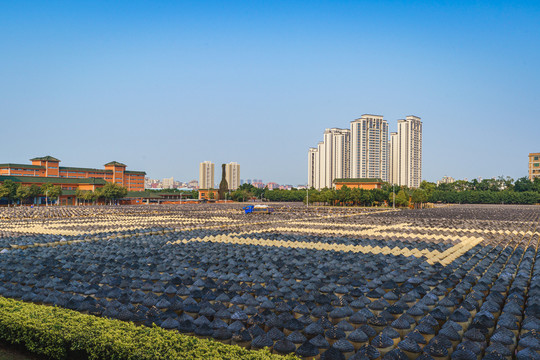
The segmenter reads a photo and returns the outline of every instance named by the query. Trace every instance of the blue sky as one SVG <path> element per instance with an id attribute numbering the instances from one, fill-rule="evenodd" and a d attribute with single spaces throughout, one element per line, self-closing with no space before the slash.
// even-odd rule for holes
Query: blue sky
<path id="1" fill-rule="evenodd" d="M 527 153 L 540 151 L 540 2 L 460 1 L 271 1 L 227 2 L 133 1 L 0 1 L 0 115 L 1 123 L 0 162 L 27 163 L 29 158 L 51 154 L 59 158 L 64 166 L 100 167 L 110 160 L 125 162 L 131 170 L 144 170 L 153 178 L 173 177 L 187 181 L 198 177 L 198 163 L 209 159 L 217 164 L 233 161 L 241 163 L 241 177 L 295 184 L 307 183 L 307 150 L 321 140 L 325 127 L 349 127 L 349 122 L 365 113 L 383 114 L 394 132 L 399 118 L 412 114 L 422 117 L 424 125 L 423 177 L 433 182 L 445 175 L 461 178 L 527 175 Z"/>

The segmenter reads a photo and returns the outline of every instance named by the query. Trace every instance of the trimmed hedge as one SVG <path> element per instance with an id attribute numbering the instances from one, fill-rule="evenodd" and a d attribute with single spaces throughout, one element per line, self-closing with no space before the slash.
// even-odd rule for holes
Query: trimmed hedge
<path id="1" fill-rule="evenodd" d="M 16 300 L 0 297 L 0 341 L 23 346 L 34 354 L 47 356 L 52 359 L 141 359 L 237 359 L 268 360 L 297 359 L 294 355 L 284 356 L 270 354 L 268 350 L 253 351 L 237 346 L 227 345 L 214 341 L 184 335 L 175 331 L 166 330 L 156 326 L 152 327 L 138 326 L 132 323 L 92 316 L 61 308 L 22 302 Z"/>

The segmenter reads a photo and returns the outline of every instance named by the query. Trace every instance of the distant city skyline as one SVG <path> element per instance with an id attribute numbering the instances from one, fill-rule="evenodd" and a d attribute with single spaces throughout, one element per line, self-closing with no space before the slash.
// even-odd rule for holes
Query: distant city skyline
<path id="1" fill-rule="evenodd" d="M 197 180 L 184 181 L 180 180 L 175 180 L 174 178 L 154 179 L 146 177 L 144 184 L 146 189 L 160 189 L 162 190 L 173 189 L 194 190 L 199 189 L 199 181 Z M 262 188 L 268 187 L 269 190 L 278 189 L 291 190 L 289 189 L 295 188 L 300 189 L 307 188 L 307 185 L 303 184 L 281 184 L 271 181 L 264 182 L 262 179 L 240 179 L 236 176 L 236 181 L 241 185 L 246 184 L 244 183 L 252 184 L 257 187 Z M 233 180 L 229 186 L 229 191 L 235 191 L 238 187 Z M 229 174 L 226 178 L 229 184 Z M 231 172 L 231 176 L 235 176 L 234 172 Z"/>
<path id="2" fill-rule="evenodd" d="M 507 176 L 515 179 L 528 176 L 528 154 L 539 152 L 540 76 L 540 41 L 540 3 L 519 1 L 457 2 L 358 1 L 354 2 L 317 1 L 231 2 L 116 1 L 112 2 L 3 2 L 0 6 L 0 46 L 4 55 L 0 61 L 0 113 L 2 124 L 1 158 L 21 164 L 37 154 L 53 154 L 66 163 L 89 167 L 115 159 L 134 169 L 144 169 L 150 178 L 198 179 L 198 163 L 209 158 L 218 166 L 233 159 L 242 165 L 242 178 L 260 178 L 282 184 L 306 184 L 306 151 L 324 128 L 340 128 L 343 119 L 357 119 L 362 113 L 385 114 L 385 118 L 395 120 L 406 114 L 420 114 L 426 120 L 423 130 L 423 179 L 434 182 L 447 175 L 456 179 Z M 397 126 L 391 123 L 387 132 L 397 132 Z"/>

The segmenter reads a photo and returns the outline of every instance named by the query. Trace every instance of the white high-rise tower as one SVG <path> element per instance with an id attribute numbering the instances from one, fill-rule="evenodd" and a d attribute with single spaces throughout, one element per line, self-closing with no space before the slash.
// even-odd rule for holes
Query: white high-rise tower
<path id="1" fill-rule="evenodd" d="M 407 116 L 406 119 L 398 120 L 398 156 L 397 160 L 398 172 L 397 184 L 406 186 L 412 188 L 418 188 L 422 180 L 422 123 L 420 118 L 416 116 Z M 393 157 L 393 162 L 397 161 Z"/>
<path id="2" fill-rule="evenodd" d="M 319 189 L 324 188 L 326 185 L 326 167 L 325 163 L 326 163 L 325 143 L 323 142 L 319 142 L 317 147 L 318 159 L 316 165 L 317 172 L 318 176 L 316 176 L 316 188 Z"/>
<path id="3" fill-rule="evenodd" d="M 318 152 L 317 148 L 309 148 L 308 155 L 308 188 L 315 187 L 318 182 L 317 180 L 316 182 L 316 177 L 318 177 Z"/>
<path id="4" fill-rule="evenodd" d="M 350 165 L 352 178 L 378 178 L 388 182 L 389 165 L 388 160 L 388 122 L 380 115 L 375 115 L 365 114 L 358 119 L 351 122 L 351 153 L 350 157 L 351 161 Z"/>
<path id="5" fill-rule="evenodd" d="M 214 163 L 213 163 L 209 161 L 205 161 L 201 163 L 200 162 L 199 175 L 199 188 L 202 189 L 209 189 L 214 188 Z"/>
<path id="6" fill-rule="evenodd" d="M 332 181 L 337 178 L 346 178 L 350 177 L 350 130 L 346 129 L 331 129 L 332 133 Z"/>
<path id="7" fill-rule="evenodd" d="M 226 164 L 225 171 L 226 180 L 228 185 L 228 189 L 232 191 L 237 190 L 240 185 L 240 166 L 238 163 L 234 162 L 229 162 L 231 163 Z"/>
<path id="8" fill-rule="evenodd" d="M 310 148 L 308 154 L 308 186 L 312 186 L 317 189 L 328 188 L 332 188 L 334 179 L 339 178 L 345 178 L 350 176 L 350 130 L 346 129 L 331 128 L 325 130 L 323 137 L 324 141 L 318 143 L 317 148 Z"/>
<path id="9" fill-rule="evenodd" d="M 397 132 L 390 132 L 389 149 L 389 183 L 393 185 L 399 185 L 399 138 Z"/>

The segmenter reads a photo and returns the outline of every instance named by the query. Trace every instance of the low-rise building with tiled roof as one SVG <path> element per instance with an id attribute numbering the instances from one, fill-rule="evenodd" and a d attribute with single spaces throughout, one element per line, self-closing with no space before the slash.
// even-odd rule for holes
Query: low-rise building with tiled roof
<path id="1" fill-rule="evenodd" d="M 356 188 L 368 190 L 378 189 L 382 188 L 383 181 L 381 179 L 373 178 L 343 178 L 341 179 L 335 179 L 333 182 L 334 188 L 338 189 L 338 190 L 345 186 L 349 188 Z"/>
<path id="2" fill-rule="evenodd" d="M 7 177 L 5 176 L 23 177 L 21 178 L 31 177 L 35 179 L 23 179 L 20 181 L 15 178 L 15 182 L 36 183 L 39 177 L 43 182 L 48 182 L 43 179 L 53 179 L 52 182 L 62 183 L 61 179 L 91 179 L 102 180 L 105 182 L 115 183 L 128 189 L 128 191 L 144 191 L 144 178 L 146 174 L 144 171 L 130 171 L 126 170 L 126 165 L 116 161 L 110 162 L 104 165 L 104 169 L 73 167 L 65 167 L 59 166 L 60 160 L 49 155 L 50 156 L 37 157 L 30 160 L 32 164 L 16 164 L 12 163 L 0 164 L 0 176 Z M 78 188 L 83 190 L 83 181 Z"/>

